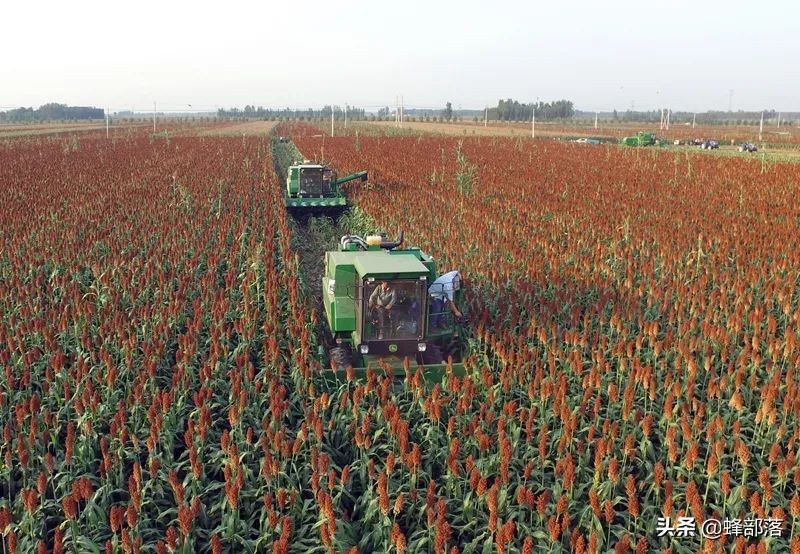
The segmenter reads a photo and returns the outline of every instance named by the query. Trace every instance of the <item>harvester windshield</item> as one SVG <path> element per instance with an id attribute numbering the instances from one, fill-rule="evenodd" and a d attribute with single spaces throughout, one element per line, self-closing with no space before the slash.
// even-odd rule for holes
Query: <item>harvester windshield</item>
<path id="1" fill-rule="evenodd" d="M 357 303 L 361 308 L 357 316 L 357 323 L 363 330 L 362 341 L 400 340 L 405 339 L 422 340 L 424 333 L 423 323 L 426 309 L 427 293 L 427 282 L 419 279 L 395 280 L 367 280 L 360 289 L 362 296 Z"/>
<path id="2" fill-rule="evenodd" d="M 299 189 L 298 191 L 300 196 L 317 197 L 330 195 L 332 190 L 333 173 L 330 169 L 319 167 L 305 167 L 300 169 L 299 184 Z"/>

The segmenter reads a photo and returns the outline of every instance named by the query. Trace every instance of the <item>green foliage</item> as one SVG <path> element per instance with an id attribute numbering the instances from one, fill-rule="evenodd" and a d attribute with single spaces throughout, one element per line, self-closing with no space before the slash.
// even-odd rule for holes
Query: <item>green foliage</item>
<path id="1" fill-rule="evenodd" d="M 536 114 L 536 119 L 544 121 L 558 119 L 566 119 L 572 117 L 575 112 L 573 102 L 566 100 L 560 100 L 546 103 L 542 102 L 528 104 L 524 104 L 512 99 L 502 100 L 498 100 L 498 106 L 489 110 L 489 118 L 507 121 L 531 121 L 533 109 L 535 106 Z"/>
<path id="2" fill-rule="evenodd" d="M 445 108 L 442 112 L 442 118 L 447 121 L 450 121 L 453 117 L 453 111 L 451 102 L 447 102 Z"/>
<path id="3" fill-rule="evenodd" d="M 455 176 L 457 188 L 462 195 L 467 196 L 471 195 L 477 179 L 477 174 L 478 168 L 467 159 L 462 150 L 464 140 L 460 140 L 456 148 L 456 157 L 458 168 Z"/>
<path id="4" fill-rule="evenodd" d="M 105 117 L 105 113 L 103 109 L 91 107 L 68 106 L 64 104 L 52 103 L 48 103 L 43 105 L 36 109 L 30 108 L 21 108 L 0 112 L 0 122 L 15 122 L 36 121 L 59 120 L 61 121 L 71 119 L 77 120 L 96 119 L 101 119 Z"/>

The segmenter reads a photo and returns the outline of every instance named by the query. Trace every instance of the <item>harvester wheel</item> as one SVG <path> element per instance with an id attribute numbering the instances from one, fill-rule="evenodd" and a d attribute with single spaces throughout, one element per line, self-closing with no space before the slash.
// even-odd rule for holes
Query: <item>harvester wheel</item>
<path id="1" fill-rule="evenodd" d="M 442 352 L 438 345 L 434 344 L 428 344 L 426 350 L 422 354 L 422 360 L 425 365 L 434 364 L 439 364 L 443 363 L 443 357 Z"/>
<path id="2" fill-rule="evenodd" d="M 352 366 L 352 356 L 349 348 L 338 346 L 333 348 L 329 352 L 329 356 L 331 364 L 334 370 L 341 371 L 346 369 Z"/>

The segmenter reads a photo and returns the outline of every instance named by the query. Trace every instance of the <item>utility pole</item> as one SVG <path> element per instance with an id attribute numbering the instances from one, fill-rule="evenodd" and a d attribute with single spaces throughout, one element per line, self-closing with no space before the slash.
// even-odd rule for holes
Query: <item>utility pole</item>
<path id="1" fill-rule="evenodd" d="M 403 97 L 401 94 L 400 99 L 400 128 L 403 128 L 404 108 L 404 104 Z"/>
<path id="2" fill-rule="evenodd" d="M 777 128 L 780 128 L 781 118 L 781 113 L 778 113 L 777 124 Z"/>
<path id="3" fill-rule="evenodd" d="M 532 109 L 532 133 L 531 137 L 534 138 L 535 138 L 535 104 Z"/>
<path id="4" fill-rule="evenodd" d="M 486 129 L 488 122 L 488 106 L 486 106 L 485 111 L 485 115 L 484 126 Z"/>
<path id="5" fill-rule="evenodd" d="M 597 129 L 598 129 L 598 112 L 596 112 L 595 117 L 594 128 Z"/>
<path id="6" fill-rule="evenodd" d="M 105 111 L 106 113 L 106 130 L 107 140 L 109 137 L 109 114 L 108 109 L 107 107 Z"/>
<path id="7" fill-rule="evenodd" d="M 334 108 L 335 107 L 331 106 L 331 135 L 333 138 L 334 134 Z"/>
<path id="8" fill-rule="evenodd" d="M 762 110 L 760 123 L 759 130 L 759 141 L 762 141 L 763 129 L 763 112 Z"/>
<path id="9" fill-rule="evenodd" d="M 692 128 L 693 129 L 695 128 L 696 114 L 697 113 L 693 113 Z"/>
<path id="10" fill-rule="evenodd" d="M 344 126 L 346 130 L 347 128 L 347 109 L 348 107 L 346 103 L 345 107 L 344 116 Z"/>
<path id="11" fill-rule="evenodd" d="M 666 121 L 666 130 L 669 130 L 670 120 L 671 112 L 671 108 L 668 108 L 667 110 Z"/>

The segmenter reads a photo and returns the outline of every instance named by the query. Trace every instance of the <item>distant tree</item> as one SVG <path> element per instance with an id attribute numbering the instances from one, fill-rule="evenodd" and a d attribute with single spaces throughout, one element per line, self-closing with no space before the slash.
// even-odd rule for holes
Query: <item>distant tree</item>
<path id="1" fill-rule="evenodd" d="M 444 120 L 450 121 L 452 119 L 453 115 L 452 103 L 448 101 L 445 108 L 442 112 L 442 116 Z"/>

